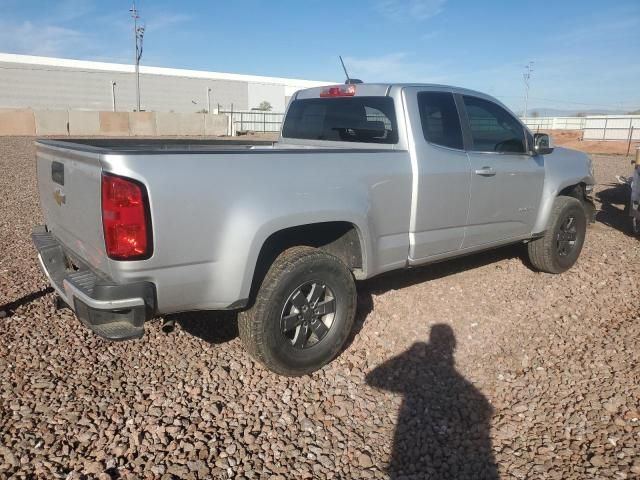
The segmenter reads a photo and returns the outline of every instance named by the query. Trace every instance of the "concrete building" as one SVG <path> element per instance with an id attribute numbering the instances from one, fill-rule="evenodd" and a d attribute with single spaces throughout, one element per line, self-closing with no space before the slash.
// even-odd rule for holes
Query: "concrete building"
<path id="1" fill-rule="evenodd" d="M 0 53 L 0 109 L 69 110 L 93 110 L 110 111 L 114 109 L 118 111 L 133 111 L 135 107 L 135 78 L 133 65 L 107 63 Z M 290 97 L 296 90 L 333 83 L 326 82 L 178 69 L 140 66 L 141 110 L 146 111 L 192 113 L 202 111 L 214 111 L 218 104 L 225 110 L 229 110 L 233 103 L 233 110 L 249 110 L 259 106 L 264 100 L 271 104 L 273 112 L 283 112 Z"/>

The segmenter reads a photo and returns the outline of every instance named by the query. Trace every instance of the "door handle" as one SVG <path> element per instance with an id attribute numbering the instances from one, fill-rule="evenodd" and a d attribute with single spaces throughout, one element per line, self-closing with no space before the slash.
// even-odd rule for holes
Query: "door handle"
<path id="1" fill-rule="evenodd" d="M 475 170 L 475 174 L 483 176 L 494 176 L 496 175 L 496 171 L 491 167 L 486 166 L 479 169 Z"/>

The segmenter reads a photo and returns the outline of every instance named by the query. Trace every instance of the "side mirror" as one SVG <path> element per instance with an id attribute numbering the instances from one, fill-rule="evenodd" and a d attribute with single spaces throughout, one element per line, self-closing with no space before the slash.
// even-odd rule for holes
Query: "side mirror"
<path id="1" fill-rule="evenodd" d="M 549 154 L 553 152 L 554 148 L 551 136 L 547 134 L 543 133 L 535 133 L 534 136 L 534 140 L 533 153 L 537 155 L 542 155 Z"/>

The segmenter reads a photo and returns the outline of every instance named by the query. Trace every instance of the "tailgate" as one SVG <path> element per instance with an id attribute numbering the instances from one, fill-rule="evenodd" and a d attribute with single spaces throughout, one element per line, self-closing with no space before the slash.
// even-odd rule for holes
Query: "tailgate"
<path id="1" fill-rule="evenodd" d="M 101 166 L 99 153 L 77 150 L 70 148 L 48 145 L 38 142 L 36 155 L 38 184 L 41 208 L 48 230 L 62 243 L 65 248 L 95 269 L 109 275 L 109 270 L 104 241 L 101 213 Z"/>

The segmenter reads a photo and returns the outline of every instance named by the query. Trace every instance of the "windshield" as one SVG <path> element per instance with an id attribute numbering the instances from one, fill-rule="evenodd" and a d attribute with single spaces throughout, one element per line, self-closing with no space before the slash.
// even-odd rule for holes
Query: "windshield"
<path id="1" fill-rule="evenodd" d="M 393 99 L 389 97 L 348 97 L 305 99 L 293 101 L 286 116 L 282 132 L 282 137 L 300 139 L 392 144 L 398 143 L 398 136 Z"/>

